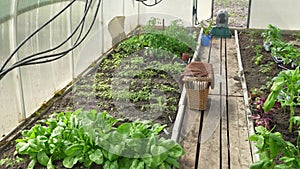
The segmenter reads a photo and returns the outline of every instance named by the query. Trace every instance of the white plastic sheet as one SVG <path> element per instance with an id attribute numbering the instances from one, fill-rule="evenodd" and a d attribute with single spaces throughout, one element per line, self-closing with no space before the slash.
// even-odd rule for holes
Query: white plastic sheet
<path id="1" fill-rule="evenodd" d="M 252 0 L 251 7 L 250 17 L 249 28 L 254 28 L 265 29 L 267 28 L 269 24 L 275 25 L 281 29 L 288 30 L 300 30 L 300 24 L 299 20 L 300 16 L 300 1 L 298 0 Z"/>

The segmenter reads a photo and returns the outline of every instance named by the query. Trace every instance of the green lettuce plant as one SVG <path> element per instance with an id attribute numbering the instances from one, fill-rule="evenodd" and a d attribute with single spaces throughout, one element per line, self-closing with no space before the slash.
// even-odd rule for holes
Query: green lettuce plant
<path id="1" fill-rule="evenodd" d="M 37 163 L 50 169 L 55 168 L 53 161 L 62 161 L 63 166 L 67 168 L 72 168 L 75 164 L 79 163 L 83 164 L 86 168 L 90 168 L 92 164 L 102 165 L 104 169 L 120 168 L 121 169 L 142 169 L 146 168 L 151 169 L 164 168 L 171 169 L 171 166 L 179 167 L 178 159 L 185 153 L 180 145 L 172 140 L 160 138 L 158 136 L 165 126 L 158 124 L 153 124 L 149 121 L 138 121 L 123 123 L 117 127 L 114 125 L 121 119 L 115 119 L 106 112 L 98 113 L 94 110 L 87 112 L 80 110 L 73 112 L 63 112 L 44 120 L 30 129 L 22 131 L 22 138 L 17 140 L 16 150 L 16 154 L 25 155 L 29 155 L 30 162 L 27 168 L 32 169 Z"/>

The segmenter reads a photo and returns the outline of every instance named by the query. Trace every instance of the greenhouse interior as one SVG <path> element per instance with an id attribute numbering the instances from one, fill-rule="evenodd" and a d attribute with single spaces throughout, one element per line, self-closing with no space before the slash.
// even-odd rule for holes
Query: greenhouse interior
<path id="1" fill-rule="evenodd" d="M 171 0 L 0 0 L 0 23 L 0 169 L 60 169 L 64 168 L 121 169 L 292 169 L 300 168 L 300 6 L 300 0 L 193 0 L 187 1 Z"/>

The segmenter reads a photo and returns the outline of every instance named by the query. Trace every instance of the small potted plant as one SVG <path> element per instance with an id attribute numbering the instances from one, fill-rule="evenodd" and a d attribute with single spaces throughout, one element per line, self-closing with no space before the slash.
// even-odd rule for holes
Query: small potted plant
<path id="1" fill-rule="evenodd" d="M 206 24 L 202 23 L 202 26 L 201 26 L 203 30 L 203 32 L 201 38 L 201 42 L 202 46 L 209 46 L 211 37 L 210 35 L 210 31 L 212 27 L 212 19 L 211 22 L 210 20 L 208 24 Z"/>

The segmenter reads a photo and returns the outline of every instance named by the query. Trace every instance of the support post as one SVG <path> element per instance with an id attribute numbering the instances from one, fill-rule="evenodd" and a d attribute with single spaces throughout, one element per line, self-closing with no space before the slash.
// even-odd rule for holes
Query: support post
<path id="1" fill-rule="evenodd" d="M 17 45 L 17 22 L 18 4 L 18 0 L 11 0 L 11 7 L 10 14 L 11 18 L 10 22 L 9 20 L 11 29 L 10 36 L 10 51 L 14 51 Z M 17 68 L 16 71 L 17 71 L 15 76 L 18 82 L 18 89 L 19 99 L 21 107 L 21 112 L 18 116 L 18 118 L 19 122 L 24 120 L 26 117 L 26 109 L 24 96 L 24 92 L 22 78 L 22 73 L 20 68 Z M 14 59 L 12 59 L 15 63 L 18 59 L 19 61 L 18 53 L 16 53 Z"/>

